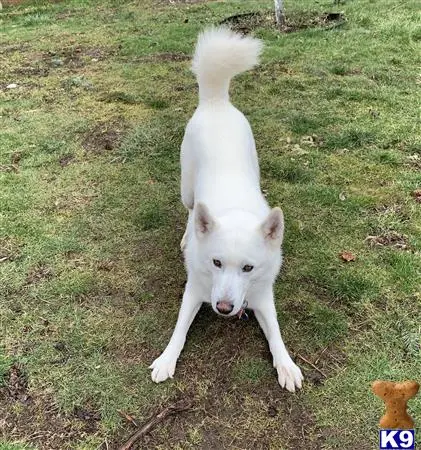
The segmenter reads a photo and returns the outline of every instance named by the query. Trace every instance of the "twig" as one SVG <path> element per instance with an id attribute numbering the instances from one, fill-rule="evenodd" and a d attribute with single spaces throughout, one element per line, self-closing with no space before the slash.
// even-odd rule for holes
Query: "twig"
<path id="1" fill-rule="evenodd" d="M 298 357 L 306 363 L 312 367 L 318 372 L 325 378 L 327 378 L 327 375 L 320 369 L 311 362 L 299 354 L 297 354 L 297 358 Z"/>
<path id="2" fill-rule="evenodd" d="M 138 430 L 121 446 L 120 445 L 119 450 L 130 450 L 135 443 L 145 435 L 151 431 L 155 426 L 164 420 L 171 415 L 188 410 L 192 407 L 193 401 L 186 402 L 182 400 L 172 405 L 165 408 L 155 416 L 151 418 Z"/>
<path id="3" fill-rule="evenodd" d="M 137 422 L 136 422 L 132 416 L 120 410 L 117 410 L 118 413 L 129 422 L 133 424 L 133 425 L 137 427 L 139 426 Z"/>
<path id="4" fill-rule="evenodd" d="M 317 364 L 322 356 L 328 348 L 328 346 L 326 346 L 322 351 L 318 357 L 316 359 L 314 363 L 315 364 Z"/>

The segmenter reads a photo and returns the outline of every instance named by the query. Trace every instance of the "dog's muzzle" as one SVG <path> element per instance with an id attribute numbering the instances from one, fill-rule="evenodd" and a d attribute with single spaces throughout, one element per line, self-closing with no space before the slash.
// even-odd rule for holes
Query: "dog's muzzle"
<path id="1" fill-rule="evenodd" d="M 229 315 L 227 314 L 231 313 L 234 307 L 234 305 L 230 302 L 224 301 L 220 301 L 216 303 L 216 308 L 220 314 Z"/>

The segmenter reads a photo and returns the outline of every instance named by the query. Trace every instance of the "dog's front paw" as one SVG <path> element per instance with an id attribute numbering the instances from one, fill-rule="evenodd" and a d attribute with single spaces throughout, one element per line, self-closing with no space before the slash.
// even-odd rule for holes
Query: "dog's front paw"
<path id="1" fill-rule="evenodd" d="M 170 357 L 164 354 L 163 354 L 155 360 L 149 367 L 152 371 L 151 377 L 154 382 L 157 383 L 163 382 L 169 378 L 173 378 L 175 370 L 177 360 Z"/>
<path id="2" fill-rule="evenodd" d="M 278 375 L 278 381 L 281 387 L 286 389 L 291 392 L 295 392 L 295 388 L 301 389 L 302 385 L 303 376 L 300 369 L 292 360 L 288 354 L 274 361 L 274 367 L 276 368 Z"/>

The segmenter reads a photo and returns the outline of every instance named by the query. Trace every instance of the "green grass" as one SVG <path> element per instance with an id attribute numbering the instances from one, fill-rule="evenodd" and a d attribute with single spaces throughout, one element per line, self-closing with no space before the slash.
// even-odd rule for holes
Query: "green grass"
<path id="1" fill-rule="evenodd" d="M 357 0 L 339 5 L 348 21 L 338 27 L 313 26 L 280 35 L 267 20 L 258 21 L 253 33 L 265 41 L 261 66 L 236 78 L 231 88 L 233 102 L 247 115 L 254 130 L 262 172 L 262 184 L 272 205 L 281 205 L 286 219 L 285 264 L 275 288 L 279 317 L 286 344 L 302 368 L 307 381 L 302 392 L 292 395 L 278 388 L 267 346 L 255 320 L 228 322 L 217 319 L 206 307 L 194 322 L 174 380 L 159 386 L 152 383 L 147 367 L 166 345 L 175 322 L 185 277 L 179 246 L 186 217 L 179 198 L 179 148 L 186 123 L 197 103 L 197 89 L 188 62 L 199 30 L 236 13 L 255 11 L 268 15 L 273 3 L 251 0 L 193 3 L 74 0 L 64 3 L 30 2 L 1 11 L 0 86 L 0 333 L 0 419 L 6 419 L 0 450 L 28 448 L 92 449 L 118 446 L 134 430 L 118 411 L 133 415 L 139 423 L 182 396 L 194 398 L 195 409 L 163 424 L 150 435 L 149 448 L 178 448 L 375 449 L 378 423 L 384 407 L 369 389 L 374 379 L 419 379 L 420 370 L 421 209 L 410 193 L 421 186 L 421 173 L 414 156 L 421 155 L 419 107 L 419 30 L 417 1 Z M 298 26 L 335 7 L 306 0 L 297 4 L 286 2 L 287 18 Z M 11 397 L 9 375 L 13 363 L 22 367 L 30 402 Z M 407 237 L 408 249 L 370 245 L 366 238 L 394 232 Z M 420 396 L 409 403 L 412 416 L 421 418 Z M 357 259 L 347 264 L 338 257 L 342 251 L 351 251 Z M 326 379 L 302 358 L 313 363 L 326 375 Z"/>
<path id="2" fill-rule="evenodd" d="M 0 443 L 0 450 L 30 450 L 34 448 L 25 444 L 17 443 Z"/>

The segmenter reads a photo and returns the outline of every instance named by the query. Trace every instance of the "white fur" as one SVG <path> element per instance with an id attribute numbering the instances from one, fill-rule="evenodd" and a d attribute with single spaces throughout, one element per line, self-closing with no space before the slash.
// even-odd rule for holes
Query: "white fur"
<path id="1" fill-rule="evenodd" d="M 217 302 L 227 302 L 234 306 L 228 317 L 237 316 L 246 300 L 254 313 L 268 341 L 280 385 L 291 391 L 301 387 L 302 375 L 300 370 L 291 359 L 282 340 L 277 318 L 273 295 L 273 284 L 282 263 L 281 249 L 284 225 L 282 211 L 278 208 L 270 209 L 260 189 L 258 160 L 252 131 L 246 117 L 230 103 L 228 91 L 230 79 L 235 75 L 256 65 L 262 45 L 259 40 L 248 37 L 242 37 L 225 28 L 214 28 L 202 33 L 199 37 L 193 61 L 193 69 L 199 82 L 199 105 L 187 126 L 181 149 L 181 194 L 183 203 L 189 211 L 188 223 L 181 244 L 184 253 L 188 279 L 176 326 L 170 341 L 163 353 L 151 365 L 153 381 L 160 382 L 173 377 L 177 360 L 184 345 L 187 332 L 202 303 L 207 301 L 218 315 Z M 243 272 L 244 266 L 254 266 L 250 272 Z M 215 266 L 214 260 L 221 261 L 222 267 Z"/>

